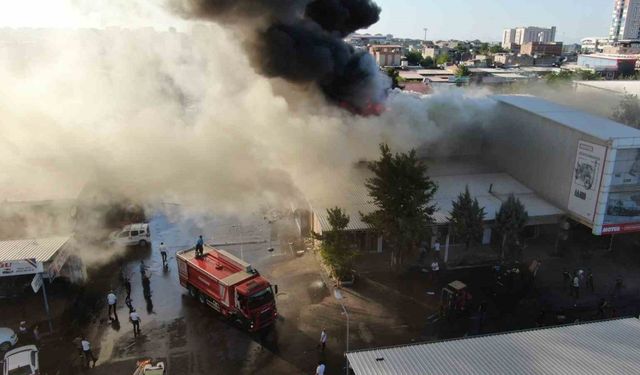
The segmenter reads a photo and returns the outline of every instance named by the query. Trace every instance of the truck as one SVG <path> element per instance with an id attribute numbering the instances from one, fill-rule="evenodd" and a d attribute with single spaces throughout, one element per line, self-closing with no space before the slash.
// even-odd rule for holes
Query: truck
<path id="1" fill-rule="evenodd" d="M 212 308 L 226 318 L 238 324 L 250 332 L 254 332 L 271 325 L 276 321 L 277 313 L 275 298 L 277 291 L 277 285 L 273 286 L 248 263 L 223 250 L 205 245 L 202 256 L 196 256 L 195 248 L 178 251 L 176 257 L 179 273 L 180 284 L 188 290 L 189 294 L 203 304 Z"/>

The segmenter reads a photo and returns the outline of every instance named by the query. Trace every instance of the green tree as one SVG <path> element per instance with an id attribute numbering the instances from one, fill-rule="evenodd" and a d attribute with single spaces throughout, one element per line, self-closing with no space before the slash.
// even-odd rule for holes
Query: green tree
<path id="1" fill-rule="evenodd" d="M 465 65 L 459 64 L 456 69 L 455 76 L 459 78 L 460 77 L 466 77 L 471 75 L 469 68 Z"/>
<path id="2" fill-rule="evenodd" d="M 350 276 L 353 266 L 353 262 L 359 253 L 349 245 L 345 231 L 350 221 L 350 217 L 339 207 L 327 209 L 327 218 L 331 230 L 325 231 L 321 234 L 313 233 L 314 238 L 322 241 L 320 253 L 325 263 L 329 265 L 338 279 L 343 280 Z"/>
<path id="3" fill-rule="evenodd" d="M 369 169 L 373 173 L 373 177 L 367 179 L 365 184 L 377 210 L 363 216 L 363 221 L 370 224 L 381 234 L 391 248 L 391 267 L 398 270 L 409 255 L 413 253 L 422 238 L 427 226 L 433 221 L 432 216 L 436 208 L 432 201 L 438 186 L 427 176 L 427 167 L 417 158 L 415 150 L 405 153 L 392 154 L 387 144 L 380 144 L 381 158 L 369 164 Z"/>
<path id="4" fill-rule="evenodd" d="M 507 51 L 500 45 L 496 44 L 489 47 L 489 51 L 491 54 L 502 53 Z"/>
<path id="5" fill-rule="evenodd" d="M 432 68 L 434 67 L 435 63 L 432 57 L 428 56 L 421 61 L 420 65 L 424 68 Z"/>
<path id="6" fill-rule="evenodd" d="M 501 256 L 503 259 L 506 246 L 511 246 L 519 242 L 520 236 L 528 220 L 528 214 L 524 206 L 519 199 L 512 194 L 510 194 L 506 201 L 502 202 L 499 210 L 496 214 L 495 223 L 497 233 L 502 237 L 501 246 Z"/>
<path id="7" fill-rule="evenodd" d="M 450 213 L 450 223 L 454 233 L 457 237 L 465 243 L 465 248 L 467 251 L 472 243 L 481 243 L 483 232 L 483 225 L 486 214 L 484 207 L 480 207 L 477 198 L 472 198 L 469 192 L 468 186 L 465 186 L 465 192 L 458 195 L 457 200 L 452 202 L 452 210 Z"/>
<path id="8" fill-rule="evenodd" d="M 386 74 L 390 77 L 392 81 L 392 84 L 391 88 L 394 89 L 400 87 L 399 82 L 399 78 L 400 80 L 399 74 L 397 70 L 393 68 L 387 68 L 386 70 Z"/>
<path id="9" fill-rule="evenodd" d="M 583 69 L 576 71 L 576 75 L 579 80 L 585 80 L 589 81 L 594 80 L 601 80 L 602 78 L 600 75 L 590 70 L 581 70 Z"/>
<path id="10" fill-rule="evenodd" d="M 410 65 L 420 65 L 420 64 L 423 60 L 421 52 L 417 51 L 410 51 L 406 52 L 405 57 Z"/>
<path id="11" fill-rule="evenodd" d="M 437 65 L 442 65 L 446 63 L 451 61 L 451 58 L 449 54 L 447 53 L 445 53 L 438 56 L 436 61 Z"/>
<path id="12" fill-rule="evenodd" d="M 629 94 L 625 94 L 620 102 L 613 112 L 612 117 L 614 120 L 632 127 L 636 128 L 640 128 L 640 101 L 637 95 Z"/>
<path id="13" fill-rule="evenodd" d="M 557 73 L 553 73 L 546 76 L 547 83 L 553 84 L 562 83 L 566 83 L 571 82 L 574 78 L 574 73 L 570 71 L 564 70 Z"/>

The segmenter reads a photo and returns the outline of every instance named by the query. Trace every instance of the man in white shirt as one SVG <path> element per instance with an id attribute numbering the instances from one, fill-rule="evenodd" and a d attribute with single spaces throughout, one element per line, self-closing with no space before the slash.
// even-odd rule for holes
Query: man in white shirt
<path id="1" fill-rule="evenodd" d="M 91 349 L 91 345 L 89 341 L 83 336 L 81 341 L 81 345 L 82 349 L 86 362 L 86 367 L 90 367 L 91 362 L 93 362 L 93 366 L 91 367 L 95 367 L 96 361 L 96 359 L 93 354 Z"/>
<path id="2" fill-rule="evenodd" d="M 117 315 L 116 308 L 117 298 L 112 289 L 107 296 L 108 308 L 108 317 L 111 321 L 111 311 L 113 310 L 114 317 L 115 317 L 114 321 L 118 321 L 118 317 Z"/>
<path id="3" fill-rule="evenodd" d="M 328 338 L 326 333 L 324 329 L 321 332 L 320 338 L 320 342 L 319 346 L 320 346 L 322 352 L 324 352 L 326 346 L 327 338 Z"/>
<path id="4" fill-rule="evenodd" d="M 161 242 L 159 246 L 159 250 L 162 258 L 163 267 L 167 265 L 167 249 L 165 244 L 163 243 L 165 242 Z"/>
<path id="5" fill-rule="evenodd" d="M 437 280 L 439 272 L 439 264 L 437 260 L 435 258 L 432 262 L 431 267 L 431 279 L 433 280 Z"/>
<path id="6" fill-rule="evenodd" d="M 438 240 L 437 239 L 434 243 L 433 247 L 435 255 L 438 258 L 436 259 L 440 259 L 440 244 Z"/>
<path id="7" fill-rule="evenodd" d="M 325 365 L 322 361 L 320 362 L 319 362 L 317 367 L 316 370 L 315 375 L 324 375 L 325 371 Z"/>
<path id="8" fill-rule="evenodd" d="M 140 333 L 140 326 L 141 320 L 139 314 L 135 311 L 137 310 L 133 309 L 130 314 L 130 320 L 133 326 L 134 336 L 135 337 L 137 337 Z"/>

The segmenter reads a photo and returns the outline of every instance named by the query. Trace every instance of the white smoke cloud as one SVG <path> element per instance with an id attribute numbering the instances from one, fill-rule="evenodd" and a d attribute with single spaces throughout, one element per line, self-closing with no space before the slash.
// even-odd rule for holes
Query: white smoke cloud
<path id="1" fill-rule="evenodd" d="M 467 122 L 486 109 L 488 100 L 453 92 L 428 98 L 394 92 L 388 102 L 389 110 L 379 117 L 358 117 L 330 105 L 311 87 L 298 87 L 279 80 L 266 79 L 253 72 L 233 33 L 213 24 L 208 26 L 197 26 L 189 33 L 158 32 L 148 29 L 29 31 L 3 30 L 0 52 L 0 148 L 0 199 L 21 200 L 75 196 L 86 182 L 97 180 L 138 201 L 152 202 L 166 200 L 219 209 L 240 209 L 279 203 L 298 196 L 301 191 L 331 191 L 357 160 L 377 157 L 379 142 L 387 142 L 399 152 L 447 135 L 448 126 Z M 444 114 L 434 121 L 433 114 L 439 111 Z"/>

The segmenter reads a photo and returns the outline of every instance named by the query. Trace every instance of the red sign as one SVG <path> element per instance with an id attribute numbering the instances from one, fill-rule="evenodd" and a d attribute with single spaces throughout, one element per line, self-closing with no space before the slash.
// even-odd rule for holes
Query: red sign
<path id="1" fill-rule="evenodd" d="M 614 234 L 623 233 L 640 232 L 640 223 L 626 223 L 622 224 L 604 224 L 602 230 L 602 234 Z"/>

